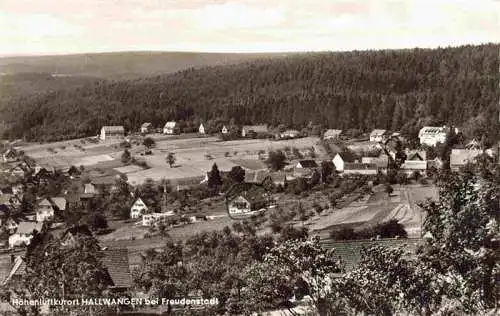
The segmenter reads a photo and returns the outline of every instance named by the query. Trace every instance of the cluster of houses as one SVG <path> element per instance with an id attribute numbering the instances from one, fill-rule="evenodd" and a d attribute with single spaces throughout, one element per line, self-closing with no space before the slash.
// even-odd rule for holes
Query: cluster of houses
<path id="1" fill-rule="evenodd" d="M 291 139 L 301 137 L 301 132 L 294 129 L 289 129 L 279 132 L 272 133 L 267 125 L 243 125 L 240 130 L 240 137 L 247 138 L 255 137 L 259 135 L 273 136 L 277 139 Z M 158 132 L 168 135 L 173 135 L 180 134 L 181 130 L 179 124 L 174 121 L 167 121 L 162 129 L 155 129 L 150 122 L 143 123 L 140 128 L 140 133 L 143 134 Z M 126 137 L 125 136 L 125 128 L 121 125 L 117 126 L 103 126 L 101 129 L 99 138 L 103 141 L 112 139 L 114 140 Z M 202 122 L 198 128 L 198 134 L 205 136 L 208 132 L 206 127 Z M 229 130 L 226 125 L 223 125 L 220 130 L 220 134 L 225 135 L 229 133 Z"/>

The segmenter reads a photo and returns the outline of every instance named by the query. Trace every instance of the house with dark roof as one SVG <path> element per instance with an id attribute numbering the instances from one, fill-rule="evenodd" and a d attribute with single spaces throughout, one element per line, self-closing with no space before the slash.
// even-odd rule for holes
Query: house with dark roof
<path id="1" fill-rule="evenodd" d="M 107 271 L 110 278 L 112 282 L 110 289 L 115 292 L 125 292 L 131 287 L 132 283 L 129 264 L 129 256 L 127 248 L 111 248 L 103 251 L 104 256 L 102 259 L 102 263 L 104 267 Z"/>
<path id="2" fill-rule="evenodd" d="M 266 209 L 270 203 L 270 199 L 269 195 L 263 186 L 249 183 L 244 183 L 231 188 L 226 194 L 226 204 L 229 215 L 233 217 L 246 217 Z"/>
<path id="3" fill-rule="evenodd" d="M 125 130 L 123 126 L 103 126 L 101 129 L 100 135 L 100 139 L 103 140 L 117 138 L 123 138 L 125 135 Z"/>
<path id="4" fill-rule="evenodd" d="M 242 137 L 248 137 L 252 134 L 265 134 L 269 132 L 268 127 L 267 125 L 246 125 L 242 127 L 241 134 Z"/>
<path id="5" fill-rule="evenodd" d="M 284 187 L 286 184 L 286 173 L 282 171 L 271 172 L 266 170 L 259 170 L 257 171 L 245 172 L 245 182 L 248 183 L 261 184 L 263 185 L 266 181 L 270 180 L 271 184 L 275 186 L 280 186 Z"/>
<path id="6" fill-rule="evenodd" d="M 148 122 L 146 122 L 141 125 L 140 132 L 144 134 L 151 133 L 149 132 L 153 131 L 153 127 L 152 123 Z"/>
<path id="7" fill-rule="evenodd" d="M 59 237 L 62 246 L 69 247 L 71 247 L 75 245 L 76 237 L 79 235 L 88 236 L 92 236 L 92 232 L 90 230 L 87 225 L 76 225 L 66 229 Z"/>
<path id="8" fill-rule="evenodd" d="M 350 152 L 346 151 L 345 152 L 341 152 L 336 154 L 332 160 L 333 163 L 335 167 L 338 172 L 343 172 L 345 163 L 353 163 L 357 160 L 355 155 Z"/>
<path id="9" fill-rule="evenodd" d="M 354 162 L 356 163 L 344 163 L 344 168 L 343 173 L 346 174 L 355 174 L 372 175 L 376 175 L 378 172 L 378 168 L 376 164 L 372 163 L 358 163 Z"/>
<path id="10" fill-rule="evenodd" d="M 314 169 L 318 168 L 318 165 L 315 160 L 309 159 L 307 160 L 301 160 L 296 164 L 295 168 L 300 169 Z"/>

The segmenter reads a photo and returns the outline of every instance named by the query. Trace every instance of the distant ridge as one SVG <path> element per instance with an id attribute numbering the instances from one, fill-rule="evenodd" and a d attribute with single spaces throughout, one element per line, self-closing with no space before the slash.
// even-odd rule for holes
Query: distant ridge
<path id="1" fill-rule="evenodd" d="M 208 66 L 227 65 L 247 61 L 277 57 L 294 53 L 244 53 L 178 52 L 138 51 L 126 51 L 122 52 L 114 52 L 71 54 L 67 55 L 63 54 L 30 56 L 14 56 L 0 57 L 0 73 L 12 74 L 21 73 L 44 73 L 91 77 L 106 79 L 130 79 L 172 73 L 189 68 L 196 68 Z"/>

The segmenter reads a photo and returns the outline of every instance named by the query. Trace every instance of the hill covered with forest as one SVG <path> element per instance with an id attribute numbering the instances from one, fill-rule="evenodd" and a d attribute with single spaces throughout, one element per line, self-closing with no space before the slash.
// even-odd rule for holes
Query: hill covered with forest
<path id="1" fill-rule="evenodd" d="M 142 123 L 148 121 L 160 127 L 168 120 L 178 120 L 185 128 L 191 128 L 200 121 L 221 120 L 238 124 L 263 123 L 301 128 L 311 121 L 326 128 L 370 130 L 376 128 L 399 130 L 406 134 L 415 135 L 422 126 L 452 124 L 462 128 L 468 137 L 484 138 L 488 143 L 498 138 L 499 65 L 498 61 L 500 44 L 479 45 L 453 48 L 313 53 L 296 54 L 272 59 L 251 61 L 232 65 L 189 69 L 170 74 L 124 81 L 93 82 L 83 86 L 5 100 L 0 105 L 0 115 L 9 128 L 3 135 L 10 138 L 25 137 L 38 140 L 54 140 L 95 135 L 102 125 L 121 124 L 128 130 L 137 130 Z"/>

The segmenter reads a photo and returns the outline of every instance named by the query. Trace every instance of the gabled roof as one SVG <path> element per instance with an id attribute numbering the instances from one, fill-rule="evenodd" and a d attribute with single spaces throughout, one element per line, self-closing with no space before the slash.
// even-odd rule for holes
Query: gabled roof
<path id="1" fill-rule="evenodd" d="M 143 128 L 147 128 L 152 126 L 152 123 L 148 122 L 146 122 L 142 124 L 141 127 Z"/>
<path id="2" fill-rule="evenodd" d="M 304 168 L 317 168 L 318 166 L 318 165 L 315 160 L 310 160 L 311 159 L 307 160 L 301 160 L 299 161 L 300 165 Z"/>
<path id="3" fill-rule="evenodd" d="M 373 163 L 345 163 L 344 166 L 344 170 L 377 170 L 377 165 Z"/>
<path id="4" fill-rule="evenodd" d="M 167 128 L 174 128 L 176 126 L 176 122 L 174 121 L 169 121 L 165 123 L 164 127 Z"/>
<path id="5" fill-rule="evenodd" d="M 22 276 L 26 274 L 26 264 L 24 260 L 21 256 L 16 256 L 13 263 L 9 273 L 3 282 L 3 284 L 7 284 L 10 279 L 15 276 Z"/>
<path id="6" fill-rule="evenodd" d="M 422 161 L 426 160 L 426 152 L 422 150 L 409 150 L 411 151 L 407 151 L 407 160 L 418 160 Z"/>
<path id="7" fill-rule="evenodd" d="M 462 166 L 468 163 L 469 162 L 473 162 L 476 156 L 477 157 L 478 156 L 483 152 L 480 150 L 456 149 L 452 149 L 450 157 L 450 165 L 455 165 Z"/>
<path id="8" fill-rule="evenodd" d="M 143 200 L 139 197 L 135 200 L 135 201 L 132 206 L 137 205 L 135 204 L 141 203 L 145 205 L 147 207 Z"/>
<path id="9" fill-rule="evenodd" d="M 383 129 L 375 129 L 370 133 L 370 137 L 383 136 L 385 133 L 386 135 L 387 130 Z"/>
<path id="10" fill-rule="evenodd" d="M 66 210 L 67 200 L 63 197 L 55 197 L 51 199 L 55 207 L 56 206 L 60 211 L 64 211 Z"/>
<path id="11" fill-rule="evenodd" d="M 267 132 L 268 132 L 268 128 L 267 125 L 246 125 L 242 127 L 243 130 L 248 131 L 253 131 L 257 133 L 262 132 L 260 133 Z"/>
<path id="12" fill-rule="evenodd" d="M 356 159 L 357 157 L 355 155 L 348 151 L 343 151 L 345 152 L 340 152 L 336 154 L 339 155 L 345 163 L 353 163 Z"/>
<path id="13" fill-rule="evenodd" d="M 241 166 L 243 169 L 254 170 L 262 170 L 267 169 L 267 165 L 261 160 L 255 159 L 232 159 L 231 161 L 237 165 Z"/>
<path id="14" fill-rule="evenodd" d="M 33 231 L 41 232 L 43 227 L 43 223 L 41 222 L 30 222 L 22 221 L 24 222 L 20 222 L 17 229 L 17 233 L 20 234 L 29 234 L 33 233 Z"/>
<path id="15" fill-rule="evenodd" d="M 52 203 L 47 199 L 45 198 L 41 200 L 36 204 L 39 206 L 51 206 L 52 208 Z"/>
<path id="16" fill-rule="evenodd" d="M 112 249 L 103 250 L 104 256 L 102 259 L 103 266 L 107 269 L 109 275 L 113 283 L 114 287 L 123 288 L 129 288 L 131 285 L 131 278 L 129 265 L 128 248 L 114 248 Z"/>
<path id="17" fill-rule="evenodd" d="M 229 202 L 240 196 L 246 199 L 248 202 L 253 203 L 265 200 L 267 199 L 267 192 L 263 186 L 252 183 L 244 183 L 237 185 L 232 188 L 227 192 L 226 197 Z"/>
<path id="18" fill-rule="evenodd" d="M 96 193 L 96 189 L 94 185 L 91 183 L 85 183 L 84 186 L 84 193 Z"/>
<path id="19" fill-rule="evenodd" d="M 103 126 L 101 130 L 103 130 L 107 133 L 124 133 L 124 131 L 125 131 L 123 126 Z"/>

